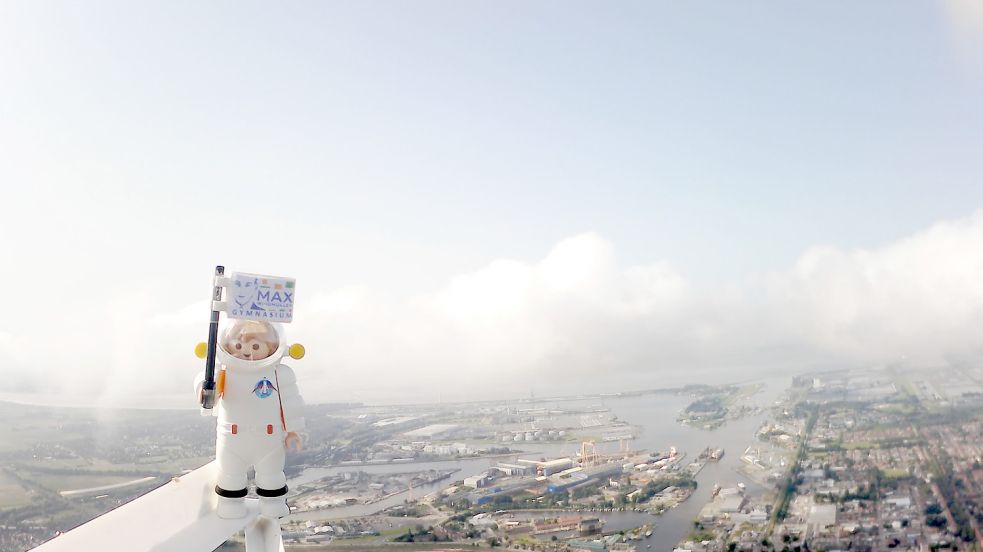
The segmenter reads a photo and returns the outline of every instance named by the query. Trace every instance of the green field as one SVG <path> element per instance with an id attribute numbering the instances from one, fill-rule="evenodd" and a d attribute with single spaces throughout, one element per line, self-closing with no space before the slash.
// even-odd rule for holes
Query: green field
<path id="1" fill-rule="evenodd" d="M 30 407 L 25 407 L 25 411 L 19 411 L 9 405 L 4 404 L 5 408 L 0 409 L 4 416 L 5 423 L 0 426 L 0 453 L 9 452 L 27 449 L 39 442 L 60 442 L 66 440 L 66 436 L 75 434 L 66 430 L 66 425 L 50 417 L 39 418 L 31 414 Z"/>
<path id="2" fill-rule="evenodd" d="M 890 469 L 881 470 L 881 473 L 885 479 L 891 480 L 898 479 L 903 479 L 909 477 L 910 475 L 907 470 L 894 468 L 888 468 Z"/>
<path id="3" fill-rule="evenodd" d="M 0 510 L 18 507 L 30 504 L 31 500 L 29 492 L 14 478 L 4 471 L 0 469 Z"/>

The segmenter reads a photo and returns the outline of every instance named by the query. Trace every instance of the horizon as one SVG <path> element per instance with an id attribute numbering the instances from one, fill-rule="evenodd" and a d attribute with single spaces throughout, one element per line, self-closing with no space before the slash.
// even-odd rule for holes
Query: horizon
<path id="1" fill-rule="evenodd" d="M 605 392 L 582 393 L 544 396 L 525 396 L 515 395 L 473 400 L 422 402 L 401 402 L 397 400 L 381 400 L 377 402 L 346 401 L 305 401 L 305 405 L 314 406 L 347 405 L 357 408 L 395 408 L 421 406 L 453 406 L 467 404 L 498 403 L 510 403 L 561 402 L 597 398 L 615 398 L 684 391 L 688 388 L 739 386 L 769 381 L 765 376 L 730 382 L 698 383 L 684 384 L 676 386 Z M 49 408 L 108 410 L 158 411 L 198 411 L 201 407 L 193 400 L 187 400 L 181 395 L 157 398 L 164 400 L 161 404 L 154 406 L 138 406 L 134 404 L 89 402 L 83 397 L 44 395 L 28 395 L 5 392 L 0 392 L 0 403 L 4 404 Z M 789 379 L 803 374 L 831 374 L 846 371 L 848 369 L 831 369 L 826 371 L 786 374 Z M 140 398 L 141 403 L 146 404 L 146 398 Z M 188 404 L 178 406 L 178 402 Z"/>

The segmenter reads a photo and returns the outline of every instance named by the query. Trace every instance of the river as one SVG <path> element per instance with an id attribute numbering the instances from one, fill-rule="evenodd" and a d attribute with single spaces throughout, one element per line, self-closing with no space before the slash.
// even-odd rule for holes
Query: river
<path id="1" fill-rule="evenodd" d="M 665 394 L 652 394 L 638 397 L 595 399 L 573 403 L 543 401 L 541 406 L 562 408 L 574 405 L 602 405 L 611 409 L 620 419 L 640 428 L 629 446 L 636 450 L 665 451 L 672 446 L 687 454 L 686 463 L 693 460 L 708 446 L 725 449 L 724 457 L 718 462 L 707 463 L 697 476 L 698 488 L 688 500 L 659 516 L 647 516 L 657 526 L 652 537 L 635 542 L 640 551 L 668 552 L 693 529 L 693 523 L 702 508 L 711 498 L 713 486 L 717 484 L 723 487 L 744 483 L 749 494 L 760 494 L 766 490 L 737 472 L 743 450 L 755 441 L 755 433 L 766 418 L 765 413 L 730 421 L 713 430 L 696 429 L 676 423 L 677 414 L 692 400 L 688 397 Z M 292 487 L 345 471 L 359 470 L 369 473 L 404 473 L 426 470 L 460 469 L 451 478 L 414 488 L 414 496 L 418 497 L 446 487 L 452 482 L 480 473 L 499 462 L 502 458 L 476 458 L 468 459 L 414 463 L 380 464 L 307 469 L 299 476 L 290 480 Z M 372 504 L 361 504 L 290 515 L 291 520 L 338 518 L 370 515 L 390 506 L 402 504 L 407 497 L 405 492 Z M 580 449 L 577 443 L 522 443 L 530 450 L 517 456 L 523 458 L 574 454 Z M 761 406 L 770 406 L 785 386 L 781 383 L 768 383 L 763 391 L 753 397 L 754 403 Z M 597 444 L 601 452 L 615 452 L 620 444 L 616 442 Z M 639 513 L 625 512 L 633 524 Z M 623 524 L 609 522 L 607 530 Z"/>

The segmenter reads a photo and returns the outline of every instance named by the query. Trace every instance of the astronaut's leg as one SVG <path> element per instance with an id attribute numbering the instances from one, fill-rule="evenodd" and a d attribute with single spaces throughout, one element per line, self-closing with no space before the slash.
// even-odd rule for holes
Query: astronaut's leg
<path id="1" fill-rule="evenodd" d="M 238 436 L 220 435 L 217 440 L 216 447 L 216 454 L 219 470 L 215 491 L 218 496 L 218 504 L 216 512 L 219 517 L 226 519 L 242 518 L 248 515 L 244 500 L 247 494 L 247 472 L 249 464 L 235 453 L 236 444 L 230 441 Z"/>
<path id="2" fill-rule="evenodd" d="M 275 518 L 279 518 L 289 514 L 289 509 L 286 504 L 285 496 L 287 492 L 286 478 L 283 470 L 285 459 L 285 449 L 283 445 L 282 435 L 271 435 L 270 452 L 255 464 L 255 473 L 256 491 L 260 498 L 260 510 L 262 515 Z"/>

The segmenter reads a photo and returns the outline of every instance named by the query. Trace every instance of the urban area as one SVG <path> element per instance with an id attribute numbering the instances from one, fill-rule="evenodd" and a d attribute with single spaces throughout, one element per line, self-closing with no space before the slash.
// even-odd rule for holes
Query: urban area
<path id="1" fill-rule="evenodd" d="M 307 447 L 288 458 L 290 515 L 282 521 L 287 550 L 375 550 L 397 546 L 433 550 L 488 548 L 549 551 L 686 551 L 979 550 L 983 537 L 983 369 L 947 367 L 925 370 L 897 366 L 796 376 L 782 381 L 625 392 L 616 394 L 524 399 L 464 404 L 378 406 L 359 404 L 307 405 Z M 0 454 L 0 550 L 26 550 L 210 461 L 214 450 L 214 422 L 193 411 L 106 411 L 0 404 L 3 420 Z M 225 550 L 242 549 L 242 537 L 227 542 Z"/>

